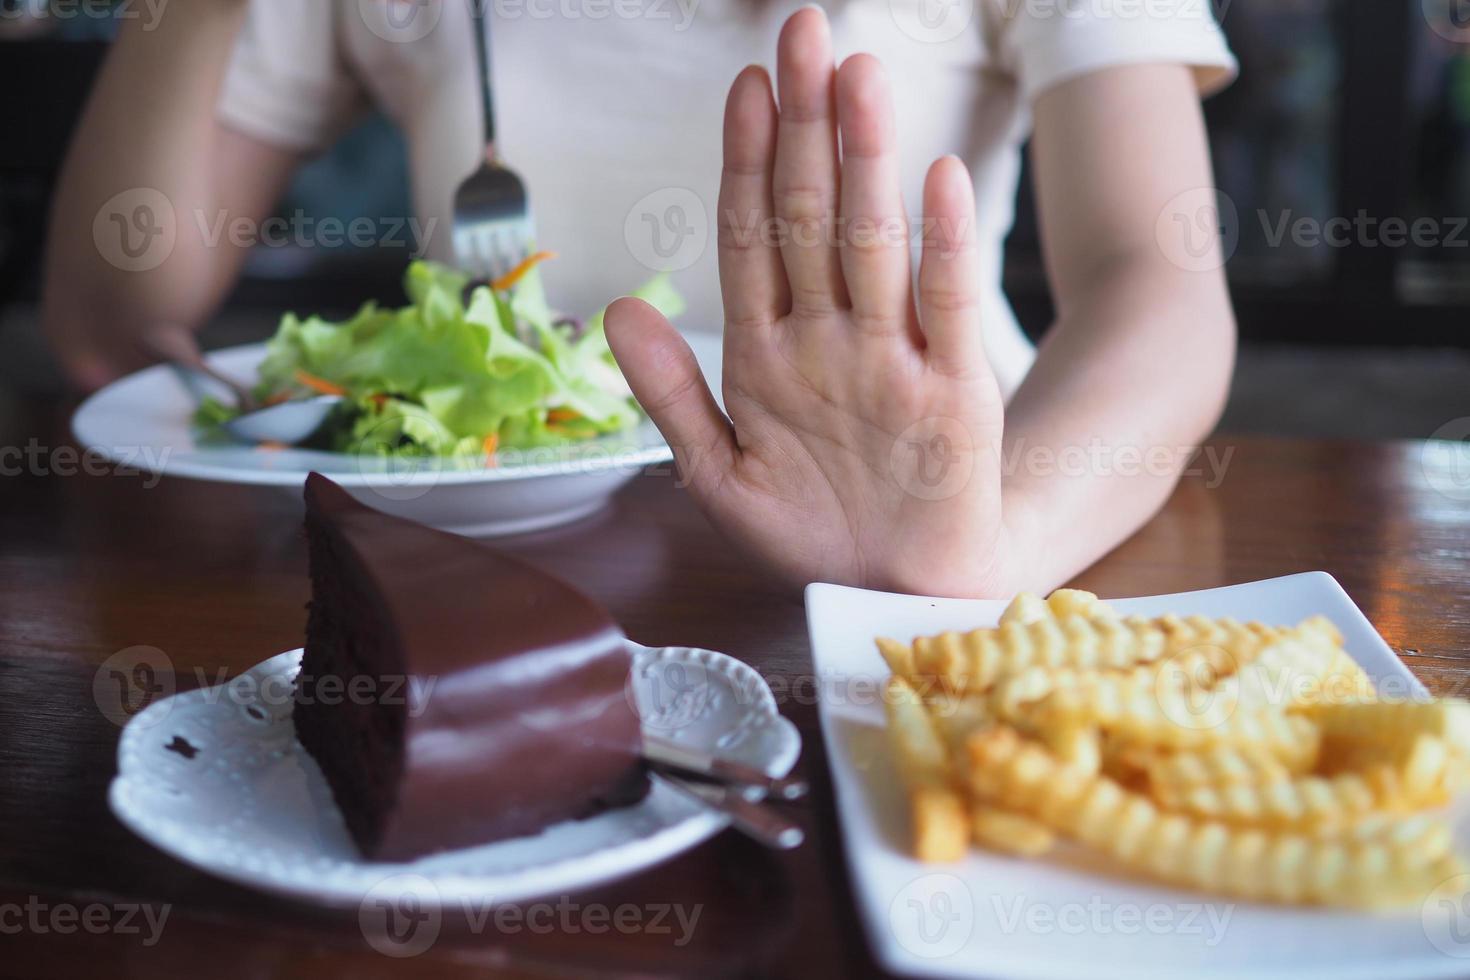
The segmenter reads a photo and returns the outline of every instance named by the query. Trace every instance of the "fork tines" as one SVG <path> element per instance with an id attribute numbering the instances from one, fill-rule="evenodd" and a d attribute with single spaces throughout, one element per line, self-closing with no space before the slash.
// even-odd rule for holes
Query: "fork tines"
<path id="1" fill-rule="evenodd" d="M 534 239 L 534 228 L 523 183 L 515 173 L 497 164 L 486 163 L 462 183 L 455 197 L 453 236 L 456 259 L 459 267 L 477 279 L 494 279 L 502 276 L 528 255 Z"/>

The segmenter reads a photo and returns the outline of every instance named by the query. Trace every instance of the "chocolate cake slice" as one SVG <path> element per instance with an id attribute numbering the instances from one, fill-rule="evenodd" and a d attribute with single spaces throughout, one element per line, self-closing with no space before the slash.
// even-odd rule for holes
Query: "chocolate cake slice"
<path id="1" fill-rule="evenodd" d="M 551 824 L 634 802 L 647 792 L 638 719 L 625 693 L 631 659 L 619 628 L 599 606 L 563 582 L 478 543 L 372 510 L 315 472 L 306 480 L 306 523 L 312 591 L 305 648 L 294 710 L 298 739 L 320 765 L 352 835 L 366 857 L 389 862 L 541 831 Z"/>

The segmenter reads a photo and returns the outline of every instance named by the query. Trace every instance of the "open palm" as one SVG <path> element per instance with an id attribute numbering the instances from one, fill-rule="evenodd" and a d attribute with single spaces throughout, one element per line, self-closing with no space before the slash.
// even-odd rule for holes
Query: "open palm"
<path id="1" fill-rule="evenodd" d="M 949 156 L 932 165 L 924 189 L 924 234 L 917 293 L 913 286 L 908 227 L 900 191 L 891 98 L 880 64 L 870 56 L 853 56 L 835 72 L 827 22 L 820 10 L 809 7 L 788 20 L 777 48 L 779 111 L 766 72 L 752 66 L 737 78 L 728 97 L 724 130 L 724 169 L 718 209 L 720 274 L 725 311 L 723 415 L 710 393 L 687 345 L 661 315 L 636 299 L 618 300 L 607 313 L 608 338 L 633 390 L 674 449 L 691 490 L 714 523 L 786 579 L 972 595 L 1010 589 L 1015 563 L 1001 505 L 1002 400 L 980 344 L 979 281 L 975 268 L 973 191 L 964 164 Z"/>

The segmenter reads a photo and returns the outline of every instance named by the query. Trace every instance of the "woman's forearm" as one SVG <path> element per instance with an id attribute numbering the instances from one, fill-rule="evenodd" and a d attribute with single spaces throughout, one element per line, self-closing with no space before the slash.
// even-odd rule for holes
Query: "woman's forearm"
<path id="1" fill-rule="evenodd" d="M 97 79 L 64 164 L 53 209 L 45 266 L 44 319 L 63 360 L 75 375 L 86 373 L 90 361 L 106 362 L 130 337 L 134 323 L 162 319 L 190 321 L 205 314 L 228 284 L 235 268 L 230 257 L 208 247 L 195 216 L 219 210 L 221 173 L 214 165 L 219 131 L 214 114 L 221 81 L 248 5 L 246 0 L 195 0 L 171 6 L 149 31 L 140 21 L 125 21 Z M 99 318 L 110 325 L 105 333 L 91 327 Z"/>
<path id="2" fill-rule="evenodd" d="M 1165 502 L 1192 450 L 1213 428 L 1223 407 L 1233 366 L 1235 331 L 1218 242 L 1207 241 L 1205 254 L 1177 253 L 1168 237 L 1176 214 L 1196 224 L 1213 183 L 1208 144 L 1195 78 L 1185 65 L 1161 63 L 1118 66 L 1071 79 L 1037 97 L 1033 157 L 1045 259 L 1058 314 L 1032 370 L 1008 407 L 1004 438 L 1003 500 L 1007 523 L 1021 529 L 1033 588 L 1053 587 L 1087 567 L 1143 524 Z"/>
<path id="3" fill-rule="evenodd" d="M 1149 519 L 1166 500 L 1201 440 L 1215 427 L 1227 396 L 1235 349 L 1235 326 L 1222 277 L 1217 273 L 1188 273 L 1161 262 L 1156 253 L 1123 257 L 1098 269 L 1089 288 L 1080 293 L 1047 335 L 1034 366 L 1008 408 L 1004 444 L 1004 495 L 1007 514 L 1026 540 L 1038 589 L 1057 586 L 1101 557 Z"/>

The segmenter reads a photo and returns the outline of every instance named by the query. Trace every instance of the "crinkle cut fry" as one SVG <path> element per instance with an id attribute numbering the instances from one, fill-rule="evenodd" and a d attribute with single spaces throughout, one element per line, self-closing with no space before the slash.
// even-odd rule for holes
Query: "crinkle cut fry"
<path id="1" fill-rule="evenodd" d="M 1265 785 L 1290 779 L 1292 772 L 1283 763 L 1268 752 L 1256 748 L 1222 744 L 1201 749 L 1160 755 L 1152 759 L 1148 768 L 1150 786 L 1180 793 L 1202 786 L 1220 789 L 1242 783 Z"/>
<path id="2" fill-rule="evenodd" d="M 1013 620 L 994 628 L 960 633 L 952 631 L 913 640 L 912 661 L 916 674 L 938 677 L 949 690 L 963 692 L 986 690 L 1000 679 L 1032 667 L 1065 668 L 1076 670 L 1122 670 L 1167 661 L 1170 669 L 1188 675 L 1226 676 L 1250 661 L 1264 645 L 1290 632 L 1290 628 L 1203 617 L 1162 616 L 1156 619 L 1099 617 L 1090 619 L 1073 615 L 1025 623 Z"/>
<path id="3" fill-rule="evenodd" d="M 914 853 L 921 861 L 953 861 L 963 856 L 971 834 L 968 808 L 957 787 L 950 754 L 919 694 L 899 675 L 889 678 L 884 690 L 884 703 L 889 741 L 894 751 L 899 773 L 907 787 Z"/>
<path id="4" fill-rule="evenodd" d="M 979 799 L 997 799 L 1106 854 L 1131 871 L 1148 874 L 1162 881 L 1253 900 L 1367 907 L 1402 904 L 1422 899 L 1462 867 L 1448 850 L 1445 836 L 1430 833 L 1404 841 L 1349 836 L 1314 837 L 1298 833 L 1239 828 L 1182 814 L 1163 813 L 1147 796 L 1129 792 L 1108 778 L 1066 768 L 1039 745 L 1024 740 L 1012 729 L 999 728 L 973 735 L 969 743 L 972 789 Z"/>
<path id="5" fill-rule="evenodd" d="M 1171 780 L 1165 761 L 1150 781 L 1154 795 L 1169 808 L 1228 821 L 1279 827 L 1321 828 L 1346 823 L 1375 810 L 1407 811 L 1445 804 L 1462 779 L 1464 765 L 1441 739 L 1421 734 L 1412 749 L 1393 764 L 1379 764 L 1357 772 L 1344 772 L 1333 776 L 1307 775 L 1281 780 L 1208 780 L 1187 786 Z"/>
<path id="6" fill-rule="evenodd" d="M 1189 694 L 1135 675 L 1120 675 L 1124 682 L 1059 689 L 1037 706 L 1043 724 L 1093 723 L 1128 742 L 1184 750 L 1224 744 L 1254 748 L 1268 752 L 1294 770 L 1307 769 L 1317 754 L 1320 739 L 1316 724 L 1307 718 L 1272 710 L 1254 712 L 1236 709 L 1225 699 L 1193 700 Z"/>
<path id="7" fill-rule="evenodd" d="M 1280 637 L 1262 647 L 1255 658 L 1235 673 L 1220 679 L 1211 689 L 1218 696 L 1230 699 L 1239 709 L 1258 710 L 1274 707 L 1285 708 L 1312 703 L 1321 699 L 1340 664 L 1341 652 L 1331 640 L 1315 631 L 1301 630 L 1297 634 Z"/>
<path id="8" fill-rule="evenodd" d="M 1057 589 L 1044 599 L 1035 593 L 1027 592 L 1018 593 L 1007 606 L 999 618 L 1001 624 L 1016 622 L 1027 624 L 1043 620 L 1055 620 L 1074 615 L 1089 619 L 1106 618 L 1117 618 L 1117 614 L 1110 605 L 1091 592 L 1074 589 Z"/>
<path id="9" fill-rule="evenodd" d="M 1443 738 L 1460 753 L 1470 752 L 1470 702 L 1459 699 L 1399 700 L 1331 702 L 1316 706 L 1309 714 L 1321 727 L 1324 738 L 1335 742 L 1365 744 L 1386 751 L 1408 749 L 1419 734 Z"/>

